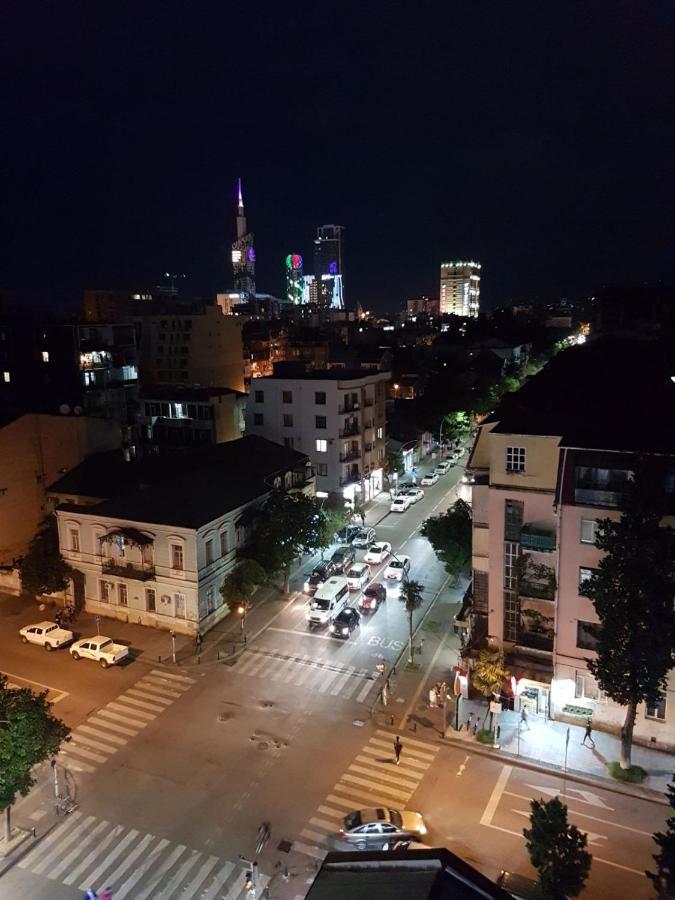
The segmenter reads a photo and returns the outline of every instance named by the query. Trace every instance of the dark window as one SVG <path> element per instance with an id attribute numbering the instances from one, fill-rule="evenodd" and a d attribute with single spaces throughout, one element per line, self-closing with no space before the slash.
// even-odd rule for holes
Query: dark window
<path id="1" fill-rule="evenodd" d="M 328 465 L 325 463 L 317 463 L 316 467 L 317 475 L 326 477 L 328 474 Z"/>
<path id="2" fill-rule="evenodd" d="M 254 393 L 254 399 L 256 403 L 263 403 L 264 401 L 264 391 L 260 390 L 256 390 Z"/>
<path id="3" fill-rule="evenodd" d="M 284 440 L 284 446 L 288 448 L 293 449 L 294 445 L 294 440 L 293 438 L 285 437 Z"/>
<path id="4" fill-rule="evenodd" d="M 592 650 L 597 650 L 598 640 L 597 630 L 598 626 L 593 623 L 578 620 L 577 625 L 577 647 L 581 649 Z"/>
<path id="5" fill-rule="evenodd" d="M 521 501 L 507 499 L 505 502 L 505 540 L 510 541 L 520 541 L 521 532 L 524 518 L 524 503 Z"/>
<path id="6" fill-rule="evenodd" d="M 315 392 L 315 405 L 326 405 L 326 392 Z"/>
<path id="7" fill-rule="evenodd" d="M 327 425 L 327 420 L 325 416 L 315 416 L 315 425 L 317 429 L 325 429 Z"/>
<path id="8" fill-rule="evenodd" d="M 645 713 L 646 717 L 662 720 L 665 720 L 666 716 L 666 697 L 664 696 L 656 703 L 647 703 Z"/>
<path id="9" fill-rule="evenodd" d="M 291 391 L 283 391 L 282 394 L 282 402 L 285 404 L 290 404 L 293 402 L 293 398 L 292 393 Z"/>
<path id="10" fill-rule="evenodd" d="M 473 594 L 474 608 L 477 613 L 488 614 L 488 573 L 479 572 L 474 569 L 473 576 Z"/>
<path id="11" fill-rule="evenodd" d="M 264 417 L 262 413 L 255 413 L 253 417 L 253 421 L 254 425 L 257 425 L 262 426 L 264 423 Z"/>
<path id="12" fill-rule="evenodd" d="M 293 415 L 289 414 L 284 414 L 283 417 L 283 423 L 284 427 L 292 427 L 293 425 Z"/>

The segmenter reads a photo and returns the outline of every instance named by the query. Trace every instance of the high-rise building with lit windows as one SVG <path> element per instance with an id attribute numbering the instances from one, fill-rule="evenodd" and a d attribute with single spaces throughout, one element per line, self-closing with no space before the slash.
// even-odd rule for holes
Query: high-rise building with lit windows
<path id="1" fill-rule="evenodd" d="M 464 317 L 477 317 L 479 312 L 480 282 L 481 263 L 473 261 L 451 261 L 441 263 L 440 284 L 440 314 L 452 314 Z"/>
<path id="2" fill-rule="evenodd" d="M 286 276 L 287 299 L 291 303 L 297 305 L 303 302 L 303 259 L 301 255 L 296 253 L 291 253 L 286 256 L 285 262 Z"/>
<path id="3" fill-rule="evenodd" d="M 320 306 L 344 309 L 343 284 L 343 226 L 337 225 L 324 225 L 317 228 L 317 233 L 314 243 L 314 260 L 315 276 L 317 287 L 317 299 Z"/>
<path id="4" fill-rule="evenodd" d="M 248 231 L 242 192 L 241 179 L 238 179 L 238 200 L 236 226 L 237 230 L 237 239 L 233 242 L 231 254 L 235 290 L 241 294 L 241 302 L 247 302 L 255 298 L 256 293 L 255 278 L 255 262 L 256 258 L 254 244 L 254 235 Z"/>

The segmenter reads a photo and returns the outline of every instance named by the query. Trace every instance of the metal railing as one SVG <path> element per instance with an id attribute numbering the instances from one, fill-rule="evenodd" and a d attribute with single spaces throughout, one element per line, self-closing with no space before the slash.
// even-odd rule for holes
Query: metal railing
<path id="1" fill-rule="evenodd" d="M 124 560 L 109 559 L 103 559 L 102 566 L 103 573 L 122 577 L 126 577 L 138 580 L 148 580 L 155 577 L 155 567 L 154 563 L 144 562 L 135 562 Z"/>

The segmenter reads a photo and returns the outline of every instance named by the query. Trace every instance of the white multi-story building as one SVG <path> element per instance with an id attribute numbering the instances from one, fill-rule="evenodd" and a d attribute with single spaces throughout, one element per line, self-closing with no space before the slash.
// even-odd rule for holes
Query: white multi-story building
<path id="1" fill-rule="evenodd" d="M 306 456 L 257 437 L 248 437 L 189 453 L 119 464 L 119 455 L 104 454 L 87 460 L 50 487 L 50 495 L 61 502 L 56 511 L 61 555 L 77 573 L 70 588 L 73 599 L 89 611 L 109 617 L 190 634 L 204 633 L 229 612 L 220 592 L 224 578 L 236 563 L 236 551 L 246 543 L 251 520 L 248 511 L 262 503 L 274 488 L 314 494 L 314 480 Z"/>
<path id="2" fill-rule="evenodd" d="M 464 317 L 477 317 L 479 312 L 481 264 L 473 261 L 452 261 L 442 263 L 440 274 L 440 314 L 452 314 Z"/>
<path id="3" fill-rule="evenodd" d="M 303 366 L 276 366 L 278 374 L 258 379 L 252 384 L 247 407 L 246 433 L 260 435 L 308 455 L 316 475 L 317 492 L 340 493 L 350 500 L 358 493 L 368 502 L 382 490 L 385 455 L 385 408 L 390 372 L 334 369 L 306 371 Z"/>

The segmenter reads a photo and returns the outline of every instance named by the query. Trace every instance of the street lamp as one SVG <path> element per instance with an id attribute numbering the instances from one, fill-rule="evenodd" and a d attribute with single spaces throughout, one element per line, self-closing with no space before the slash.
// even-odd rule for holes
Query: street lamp
<path id="1" fill-rule="evenodd" d="M 245 624 L 247 614 L 250 609 L 250 605 L 244 600 L 238 607 L 237 611 L 240 616 L 241 639 L 243 643 L 246 643 Z"/>

